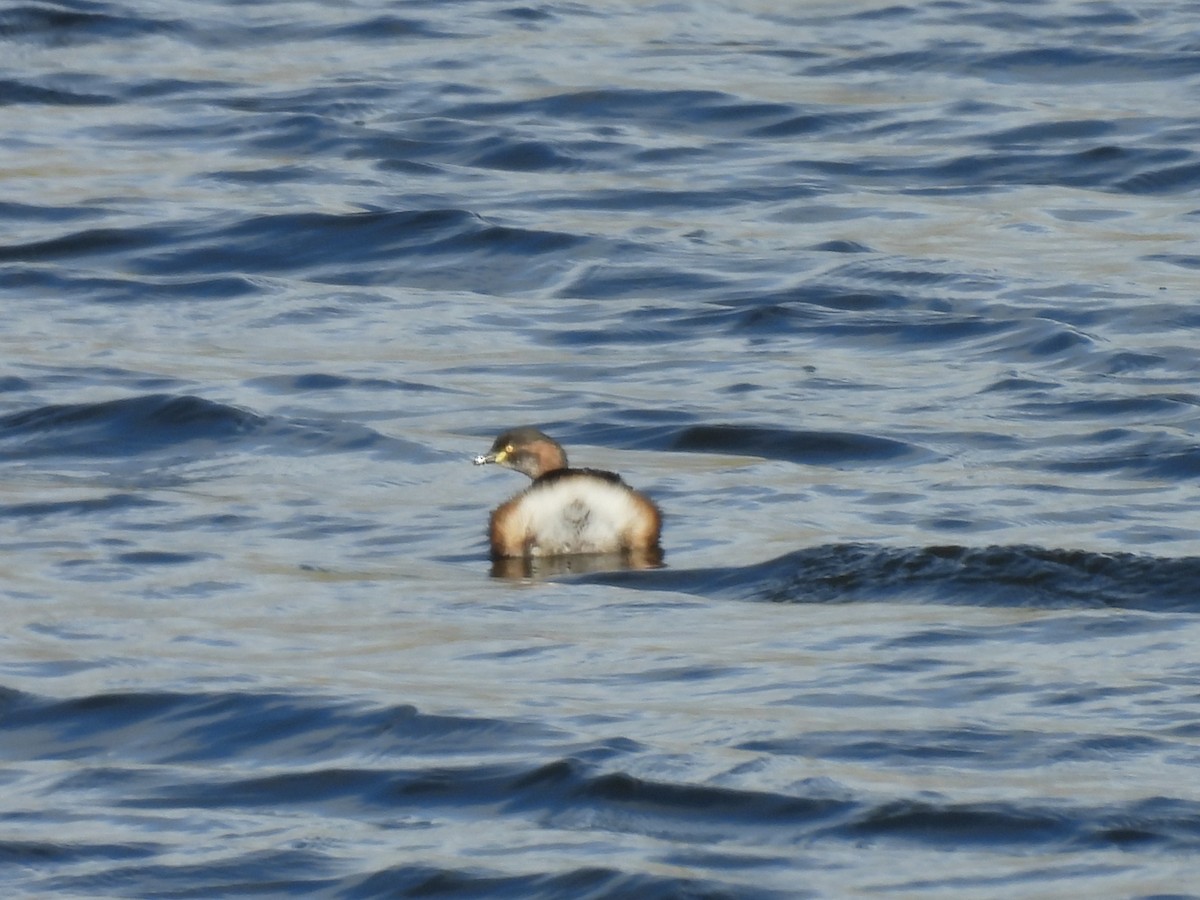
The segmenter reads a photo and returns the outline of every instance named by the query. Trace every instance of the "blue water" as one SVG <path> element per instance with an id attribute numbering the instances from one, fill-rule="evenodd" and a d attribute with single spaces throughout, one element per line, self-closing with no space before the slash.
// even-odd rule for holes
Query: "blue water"
<path id="1" fill-rule="evenodd" d="M 16 2 L 0 8 L 0 566 L 0 882 L 5 897 L 969 897 L 1200 897 L 1200 391 L 1200 8 L 1190 2 L 539 3 Z M 484 535 L 488 510 L 523 485 L 519 474 L 469 465 L 501 429 L 535 423 L 565 443 L 574 464 L 615 469 L 664 508 L 666 568 L 634 572 L 580 563 L 492 570 Z"/>

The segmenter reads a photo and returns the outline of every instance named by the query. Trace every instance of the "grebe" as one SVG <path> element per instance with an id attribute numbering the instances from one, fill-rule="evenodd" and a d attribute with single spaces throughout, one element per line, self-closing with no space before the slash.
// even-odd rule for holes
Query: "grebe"
<path id="1" fill-rule="evenodd" d="M 656 565 L 662 559 L 659 544 L 662 516 L 657 506 L 644 495 L 632 489 L 614 472 L 587 468 L 568 468 L 566 453 L 558 443 L 535 427 L 520 427 L 497 436 L 488 454 L 475 457 L 475 465 L 494 463 L 519 471 L 533 479 L 533 484 L 492 511 L 489 527 L 492 558 L 541 557 L 581 554 L 622 554 L 635 558 L 639 564 Z"/>

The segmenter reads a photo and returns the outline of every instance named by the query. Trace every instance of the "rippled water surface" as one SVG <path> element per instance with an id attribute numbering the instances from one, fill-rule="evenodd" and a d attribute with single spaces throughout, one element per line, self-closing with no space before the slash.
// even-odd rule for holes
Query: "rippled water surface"
<path id="1" fill-rule="evenodd" d="M 0 8 L 0 486 L 0 784 L 0 879 L 6 897 L 1136 897 L 1197 895 L 1200 878 L 1200 516 L 1200 306 L 1200 10 L 1191 2 L 514 3 L 16 2 Z M 469 465 L 502 428 L 529 422 L 555 435 L 578 465 L 616 469 L 664 508 L 666 568 L 607 572 L 578 560 L 508 579 L 492 572 L 483 531 L 488 510 L 523 485 L 521 475 Z"/>

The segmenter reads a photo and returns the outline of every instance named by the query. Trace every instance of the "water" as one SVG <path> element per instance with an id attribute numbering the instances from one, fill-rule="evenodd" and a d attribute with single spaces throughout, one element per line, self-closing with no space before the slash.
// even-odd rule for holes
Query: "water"
<path id="1" fill-rule="evenodd" d="M 1198 330 L 1200 13 L 1185 2 L 725 3 L 79 3 L 13 2 L 0 11 L 0 297 L 0 422 L 3 651 L 0 664 L 0 855 L 5 896 L 906 897 L 1197 896 L 1200 586 Z M 483 534 L 488 510 L 522 485 L 519 475 L 469 464 L 502 428 L 529 422 L 552 432 L 581 464 L 615 469 L 664 507 L 667 568 L 645 572 L 542 568 L 535 579 L 492 577 Z"/>

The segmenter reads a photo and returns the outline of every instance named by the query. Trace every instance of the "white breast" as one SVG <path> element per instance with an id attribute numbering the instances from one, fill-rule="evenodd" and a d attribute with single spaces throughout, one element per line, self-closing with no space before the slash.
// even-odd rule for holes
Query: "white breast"
<path id="1" fill-rule="evenodd" d="M 597 478 L 575 477 L 561 479 L 529 491 L 523 496 L 517 512 L 519 525 L 532 539 L 531 555 L 544 556 L 577 553 L 612 553 L 622 549 L 623 538 L 640 512 L 627 487 L 613 484 Z"/>

